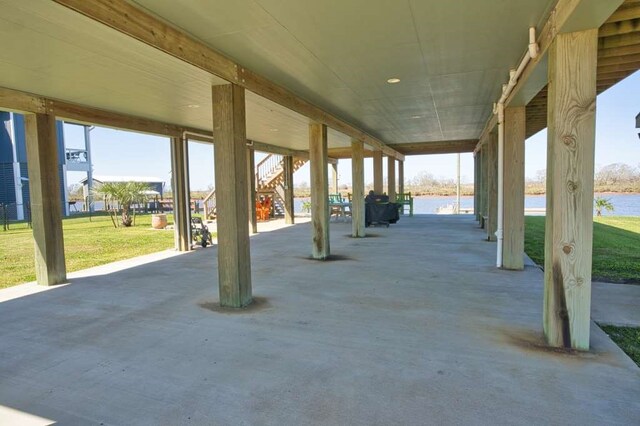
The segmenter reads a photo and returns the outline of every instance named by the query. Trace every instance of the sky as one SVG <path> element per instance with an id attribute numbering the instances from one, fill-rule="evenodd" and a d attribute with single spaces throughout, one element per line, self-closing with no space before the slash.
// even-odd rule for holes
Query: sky
<path id="1" fill-rule="evenodd" d="M 611 163 L 625 163 L 635 167 L 640 167 L 640 141 L 635 124 L 635 117 L 640 111 L 640 71 L 629 77 L 598 96 L 596 111 L 596 151 L 595 156 L 596 170 Z M 91 132 L 91 144 L 95 175 L 151 176 L 161 178 L 170 186 L 170 159 L 169 142 L 167 138 L 96 127 Z M 214 184 L 213 147 L 209 144 L 189 142 L 190 182 L 192 191 L 205 190 Z M 405 182 L 424 172 L 428 172 L 439 178 L 454 179 L 456 175 L 456 154 L 423 156 L 407 156 L 405 163 Z M 534 178 L 537 172 L 546 168 L 546 129 L 526 140 L 525 163 L 525 176 Z M 74 125 L 64 124 L 65 137 L 68 148 L 81 147 L 83 143 L 83 127 Z M 463 183 L 473 183 L 473 156 L 469 153 L 461 155 L 461 179 Z M 338 168 L 340 183 L 351 184 L 351 160 L 340 160 Z M 310 181 L 308 164 L 294 174 L 295 186 Z M 373 182 L 373 161 L 369 158 L 365 160 L 365 183 Z M 69 172 L 67 184 L 73 184 L 85 177 L 85 173 Z M 265 155 L 256 153 L 256 163 Z M 386 176 L 386 158 L 383 171 Z"/>

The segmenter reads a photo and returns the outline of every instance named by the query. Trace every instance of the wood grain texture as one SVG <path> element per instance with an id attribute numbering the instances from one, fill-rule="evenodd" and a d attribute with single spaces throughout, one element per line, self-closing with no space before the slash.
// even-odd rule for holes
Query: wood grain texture
<path id="1" fill-rule="evenodd" d="M 190 220 L 191 216 L 188 177 L 188 145 L 185 140 L 173 137 L 170 142 L 172 175 L 172 188 L 174 211 L 174 221 L 175 249 L 179 251 L 187 251 L 191 250 L 191 233 Z"/>
<path id="2" fill-rule="evenodd" d="M 352 140 L 352 205 L 351 209 L 352 213 L 352 237 L 365 237 L 365 229 L 364 176 L 364 149 L 363 142 L 358 140 Z"/>
<path id="3" fill-rule="evenodd" d="M 256 178 L 255 155 L 255 150 L 251 147 L 246 148 L 247 158 L 247 172 L 248 194 L 248 204 L 249 226 L 249 230 L 252 235 L 258 233 L 257 226 L 256 197 Z"/>
<path id="4" fill-rule="evenodd" d="M 547 206 L 545 240 L 545 274 L 543 319 L 545 335 L 550 346 L 589 350 L 591 286 L 594 164 L 597 42 L 597 29 L 579 32 L 559 35 L 551 46 L 549 59 L 547 185 Z"/>
<path id="5" fill-rule="evenodd" d="M 213 120 L 213 135 L 215 142 L 215 172 L 217 208 L 218 269 L 220 301 L 221 306 L 237 308 L 247 306 L 252 300 L 250 247 L 249 240 L 248 194 L 246 140 L 245 102 L 244 89 L 235 84 L 212 86 Z"/>
<path id="6" fill-rule="evenodd" d="M 503 186 L 504 194 L 503 231 L 503 268 L 513 270 L 524 270 L 524 199 L 525 177 L 525 132 L 526 116 L 525 107 L 509 107 L 505 109 L 504 172 Z"/>
<path id="7" fill-rule="evenodd" d="M 383 177 L 382 152 L 376 149 L 373 153 L 373 169 L 374 189 L 373 189 L 376 194 L 383 194 Z"/>
<path id="8" fill-rule="evenodd" d="M 497 230 L 498 188 L 498 175 L 497 171 L 498 163 L 498 148 L 497 131 L 489 134 L 489 141 L 487 147 L 488 162 L 487 163 L 488 168 L 487 179 L 487 211 L 488 221 L 486 229 L 487 229 L 487 238 L 490 242 L 498 240 L 495 234 Z"/>
<path id="9" fill-rule="evenodd" d="M 481 158 L 481 173 L 480 198 L 481 222 L 481 226 L 486 229 L 487 225 L 484 219 L 488 213 L 487 205 L 488 185 L 488 158 L 489 160 L 488 152 L 488 148 L 485 144 L 480 150 Z"/>
<path id="10" fill-rule="evenodd" d="M 284 204 L 285 224 L 295 224 L 294 205 L 294 183 L 293 179 L 294 171 L 294 160 L 292 156 L 285 156 L 283 160 L 284 164 L 284 180 L 283 184 L 284 188 Z"/>
<path id="11" fill-rule="evenodd" d="M 38 284 L 47 286 L 59 284 L 66 281 L 66 272 L 62 222 L 62 203 L 60 195 L 60 184 L 58 168 L 58 162 L 56 120 L 54 116 L 45 114 L 26 114 L 25 119 L 26 143 L 32 223 L 35 251 L 35 261 L 36 279 Z"/>
<path id="12" fill-rule="evenodd" d="M 396 163 L 394 158 L 388 156 L 387 161 L 387 194 L 391 203 L 396 201 L 397 188 L 396 187 Z"/>
<path id="13" fill-rule="evenodd" d="M 310 139 L 309 143 L 311 186 L 312 241 L 312 258 L 320 260 L 325 260 L 330 255 L 329 224 L 328 183 L 327 142 L 327 126 L 320 123 L 313 123 L 309 125 L 309 133 Z"/>

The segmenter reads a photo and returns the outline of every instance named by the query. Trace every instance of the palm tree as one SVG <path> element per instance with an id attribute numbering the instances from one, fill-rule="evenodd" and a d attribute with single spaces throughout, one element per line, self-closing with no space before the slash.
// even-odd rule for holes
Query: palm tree
<path id="1" fill-rule="evenodd" d="M 602 216 L 602 210 L 604 209 L 610 212 L 614 211 L 614 207 L 610 200 L 602 197 L 596 197 L 594 200 L 596 214 L 598 217 Z"/>
<path id="2" fill-rule="evenodd" d="M 99 197 L 103 197 L 106 203 L 112 207 L 109 211 L 114 227 L 119 227 L 115 217 L 120 209 L 121 219 L 121 224 L 126 227 L 131 226 L 133 221 L 130 213 L 132 204 L 139 202 L 145 197 L 145 192 L 151 188 L 146 184 L 141 182 L 104 182 L 95 191 Z"/>

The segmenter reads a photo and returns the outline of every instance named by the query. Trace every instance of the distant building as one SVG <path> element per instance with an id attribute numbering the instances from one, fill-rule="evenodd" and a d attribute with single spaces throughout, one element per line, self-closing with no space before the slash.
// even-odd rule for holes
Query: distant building
<path id="1" fill-rule="evenodd" d="M 29 181 L 27 166 L 26 141 L 25 134 L 24 115 L 0 111 L 0 206 L 7 211 L 9 220 L 23 220 L 28 219 L 30 202 Z M 63 212 L 66 216 L 69 212 L 68 197 L 66 186 L 66 165 L 63 128 L 62 122 L 58 121 L 57 127 L 58 158 L 60 182 L 60 195 L 63 201 Z"/>
<path id="2" fill-rule="evenodd" d="M 93 175 L 93 185 L 97 188 L 100 184 L 110 182 L 108 183 L 119 182 L 139 182 L 147 184 L 150 188 L 147 193 L 150 197 L 157 196 L 162 199 L 165 183 L 161 178 L 144 176 L 113 176 Z M 89 179 L 84 177 L 80 182 L 83 186 L 83 194 L 85 198 L 89 196 L 91 192 L 89 188 Z"/>

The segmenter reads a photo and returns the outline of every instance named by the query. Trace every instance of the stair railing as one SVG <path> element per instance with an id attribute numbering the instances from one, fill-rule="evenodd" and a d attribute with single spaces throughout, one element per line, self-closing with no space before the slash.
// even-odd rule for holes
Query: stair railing
<path id="1" fill-rule="evenodd" d="M 258 186 L 265 184 L 273 174 L 282 169 L 283 163 L 283 156 L 279 154 L 269 154 L 259 162 L 256 166 L 257 171 L 256 172 L 257 182 Z"/>
<path id="2" fill-rule="evenodd" d="M 215 211 L 216 207 L 216 203 L 215 188 L 203 199 L 204 215 L 206 219 L 210 218 L 210 217 Z"/>

